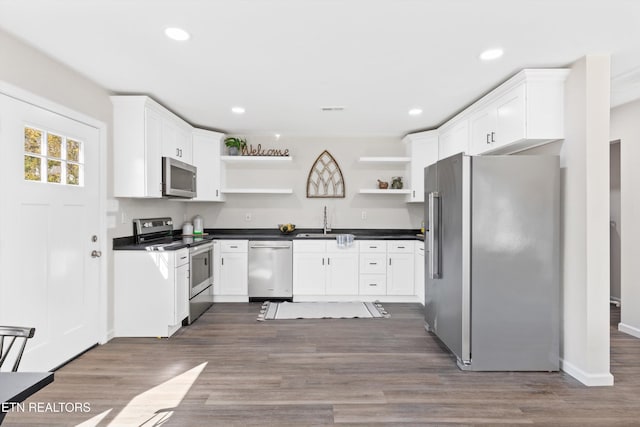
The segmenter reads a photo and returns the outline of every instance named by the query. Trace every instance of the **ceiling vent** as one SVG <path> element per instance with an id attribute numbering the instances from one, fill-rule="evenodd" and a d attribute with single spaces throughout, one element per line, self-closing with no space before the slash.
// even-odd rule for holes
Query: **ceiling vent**
<path id="1" fill-rule="evenodd" d="M 321 111 L 327 112 L 334 111 L 344 111 L 346 107 L 342 106 L 323 106 L 325 107 L 321 107 Z"/>

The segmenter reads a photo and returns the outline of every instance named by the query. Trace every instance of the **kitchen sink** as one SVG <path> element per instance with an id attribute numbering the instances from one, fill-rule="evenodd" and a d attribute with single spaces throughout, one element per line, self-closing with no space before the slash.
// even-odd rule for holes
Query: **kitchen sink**
<path id="1" fill-rule="evenodd" d="M 327 234 L 321 233 L 298 233 L 295 238 L 334 238 L 340 234 L 334 233 L 325 233 Z"/>

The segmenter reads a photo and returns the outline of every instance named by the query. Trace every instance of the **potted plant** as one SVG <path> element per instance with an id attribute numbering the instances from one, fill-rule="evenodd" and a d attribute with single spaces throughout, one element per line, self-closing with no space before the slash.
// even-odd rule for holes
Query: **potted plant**
<path id="1" fill-rule="evenodd" d="M 246 147 L 246 140 L 242 138 L 234 137 L 229 137 L 224 140 L 225 144 L 228 148 L 228 153 L 233 156 L 238 155 L 241 150 Z"/>

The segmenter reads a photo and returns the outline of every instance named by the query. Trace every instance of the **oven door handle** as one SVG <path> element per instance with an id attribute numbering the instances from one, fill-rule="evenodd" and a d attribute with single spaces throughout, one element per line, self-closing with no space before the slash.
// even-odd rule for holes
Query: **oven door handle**
<path id="1" fill-rule="evenodd" d="M 197 255 L 201 253 L 213 250 L 213 244 L 211 243 L 209 244 L 205 244 L 199 245 L 195 247 L 191 247 L 189 250 L 190 255 Z"/>

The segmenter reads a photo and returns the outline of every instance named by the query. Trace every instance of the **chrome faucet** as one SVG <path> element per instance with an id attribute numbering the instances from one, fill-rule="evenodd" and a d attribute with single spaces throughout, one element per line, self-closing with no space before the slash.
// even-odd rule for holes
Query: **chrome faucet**
<path id="1" fill-rule="evenodd" d="M 331 229 L 328 225 L 327 212 L 327 208 L 328 207 L 324 206 L 323 223 L 323 234 L 327 234 L 328 230 L 330 233 Z"/>

